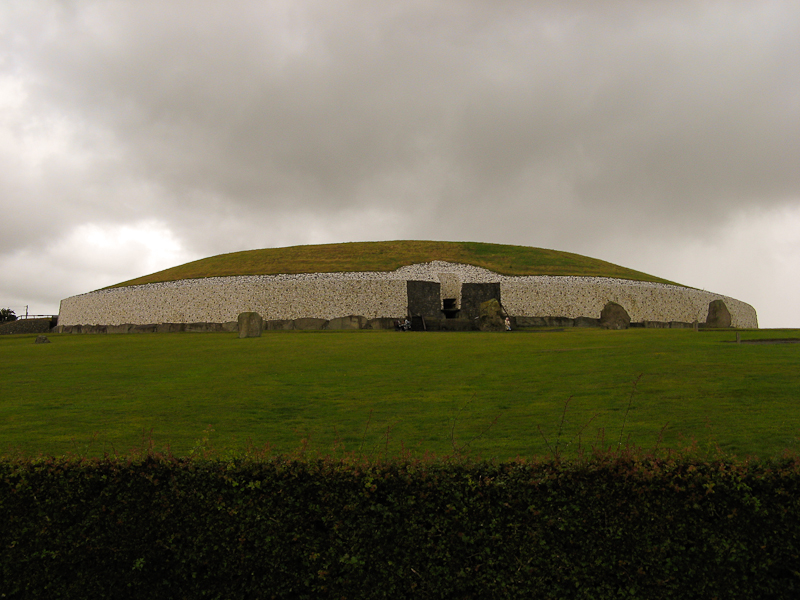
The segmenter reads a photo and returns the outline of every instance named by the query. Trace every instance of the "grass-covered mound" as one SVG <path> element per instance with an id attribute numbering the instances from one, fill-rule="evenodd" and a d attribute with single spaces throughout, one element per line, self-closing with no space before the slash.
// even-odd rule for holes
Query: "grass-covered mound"
<path id="1" fill-rule="evenodd" d="M 666 280 L 600 260 L 572 253 L 522 246 L 468 242 L 411 241 L 388 241 L 296 246 L 244 251 L 213 256 L 124 282 L 110 287 L 119 287 L 196 278 L 253 275 L 379 271 L 391 271 L 403 266 L 437 260 L 479 266 L 504 275 L 594 276 L 666 283 L 673 283 Z"/>

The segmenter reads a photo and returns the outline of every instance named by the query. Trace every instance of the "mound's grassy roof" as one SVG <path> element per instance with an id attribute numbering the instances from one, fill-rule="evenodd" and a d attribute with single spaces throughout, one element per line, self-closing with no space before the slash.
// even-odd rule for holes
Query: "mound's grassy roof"
<path id="1" fill-rule="evenodd" d="M 244 251 L 214 256 L 188 263 L 111 286 L 116 287 L 198 278 L 230 276 L 365 271 L 391 271 L 403 266 L 437 260 L 479 266 L 504 275 L 594 276 L 664 283 L 673 283 L 666 280 L 600 260 L 566 252 L 521 246 L 468 242 L 406 241 L 360 242 L 286 247 Z"/>

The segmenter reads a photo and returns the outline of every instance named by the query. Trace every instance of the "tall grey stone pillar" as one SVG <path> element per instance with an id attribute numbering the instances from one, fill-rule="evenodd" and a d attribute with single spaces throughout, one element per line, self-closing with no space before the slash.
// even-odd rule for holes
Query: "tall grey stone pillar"
<path id="1" fill-rule="evenodd" d="M 260 337 L 263 329 L 263 320 L 259 313 L 253 312 L 246 312 L 238 314 L 238 324 L 239 338 Z"/>

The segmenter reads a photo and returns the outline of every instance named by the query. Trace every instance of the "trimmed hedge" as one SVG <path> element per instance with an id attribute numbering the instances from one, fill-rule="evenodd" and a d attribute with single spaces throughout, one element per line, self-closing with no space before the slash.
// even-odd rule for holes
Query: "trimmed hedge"
<path id="1" fill-rule="evenodd" d="M 152 454 L 141 458 L 0 460 L 0 598 L 458 598 L 797 598 L 800 593 L 800 460 L 795 456 L 772 462 L 737 462 L 668 456 L 601 454 L 585 460 L 491 463 L 435 460 L 271 459 L 185 459 Z"/>

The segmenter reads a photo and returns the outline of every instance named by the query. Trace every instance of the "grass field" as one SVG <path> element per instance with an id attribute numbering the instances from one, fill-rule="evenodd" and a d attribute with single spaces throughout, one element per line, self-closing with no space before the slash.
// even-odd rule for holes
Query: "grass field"
<path id="1" fill-rule="evenodd" d="M 142 443 L 142 432 L 179 454 L 187 454 L 206 437 L 215 448 L 240 453 L 247 444 L 272 444 L 277 452 L 297 449 L 303 438 L 325 453 L 339 443 L 345 450 L 375 453 L 409 448 L 417 452 L 453 453 L 454 446 L 489 459 L 541 454 L 558 444 L 560 453 L 599 442 L 616 445 L 621 440 L 648 447 L 658 444 L 674 447 L 694 438 L 703 446 L 718 444 L 726 453 L 766 456 L 797 448 L 800 429 L 800 344 L 736 344 L 734 331 L 642 330 L 613 331 L 577 329 L 504 333 L 294 332 L 267 332 L 262 338 L 240 339 L 234 334 L 50 335 L 51 344 L 33 344 L 35 336 L 0 336 L 0 442 L 5 453 L 88 454 L 127 450 Z M 742 340 L 800 337 L 800 331 L 742 331 Z"/>
<path id="2" fill-rule="evenodd" d="M 435 260 L 475 265 L 506 275 L 594 276 L 666 283 L 673 283 L 663 279 L 604 261 L 568 252 L 520 246 L 469 242 L 407 241 L 359 242 L 337 244 L 309 245 L 244 251 L 213 256 L 124 282 L 112 287 L 117 287 L 204 277 L 335 272 L 391 271 L 403 266 Z"/>

